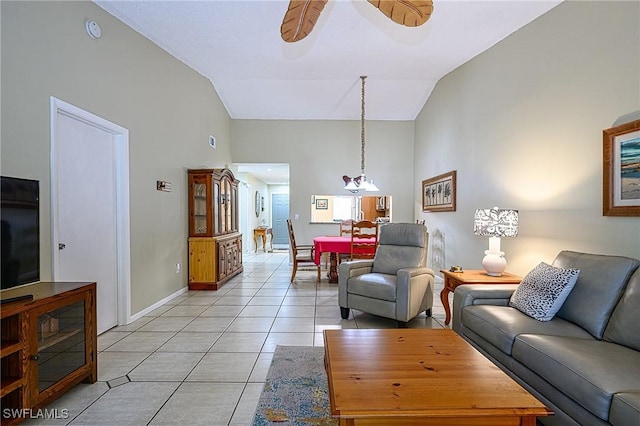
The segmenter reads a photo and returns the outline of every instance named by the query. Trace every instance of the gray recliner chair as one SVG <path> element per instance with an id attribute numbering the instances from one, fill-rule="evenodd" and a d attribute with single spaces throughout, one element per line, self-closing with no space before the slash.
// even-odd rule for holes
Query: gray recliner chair
<path id="1" fill-rule="evenodd" d="M 425 225 L 411 223 L 390 223 L 380 227 L 379 244 L 373 260 L 356 260 L 341 263 L 339 267 L 338 295 L 342 318 L 347 320 L 351 308 L 380 316 L 397 320 L 398 327 L 405 328 L 408 322 L 424 311 L 430 316 L 433 303 L 434 281 L 434 272 L 426 267 L 428 235 Z"/>

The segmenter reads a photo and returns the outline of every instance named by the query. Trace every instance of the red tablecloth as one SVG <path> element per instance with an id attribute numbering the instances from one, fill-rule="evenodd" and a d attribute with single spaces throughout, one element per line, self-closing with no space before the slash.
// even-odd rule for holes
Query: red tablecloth
<path id="1" fill-rule="evenodd" d="M 315 254 L 315 261 L 316 265 L 319 265 L 321 260 L 321 254 L 325 252 L 342 253 L 347 254 L 351 253 L 351 236 L 319 236 L 314 238 Z M 364 242 L 373 240 L 373 238 L 365 238 L 363 239 L 357 239 L 355 240 Z"/>

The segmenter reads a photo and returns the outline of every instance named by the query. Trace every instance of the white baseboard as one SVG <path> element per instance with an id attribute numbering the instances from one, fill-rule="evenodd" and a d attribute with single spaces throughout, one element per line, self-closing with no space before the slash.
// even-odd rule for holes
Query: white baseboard
<path id="1" fill-rule="evenodd" d="M 183 288 L 164 298 L 150 306 L 137 313 L 130 316 L 128 324 L 142 317 L 163 305 L 167 302 L 179 296 L 188 291 L 188 287 L 183 287 Z"/>

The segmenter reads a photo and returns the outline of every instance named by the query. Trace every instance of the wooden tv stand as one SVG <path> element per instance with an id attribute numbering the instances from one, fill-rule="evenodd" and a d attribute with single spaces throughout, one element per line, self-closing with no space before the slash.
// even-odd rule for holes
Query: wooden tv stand
<path id="1" fill-rule="evenodd" d="M 3 303 L 0 312 L 1 334 L 0 352 L 2 381 L 0 387 L 1 407 L 1 425 L 11 425 L 26 420 L 29 415 L 58 397 L 81 381 L 94 383 L 97 378 L 96 284 L 85 282 L 41 282 L 17 288 L 4 290 L 0 294 L 1 299 L 19 299 L 8 303 Z M 25 299 L 19 298 L 29 295 L 34 297 Z"/>

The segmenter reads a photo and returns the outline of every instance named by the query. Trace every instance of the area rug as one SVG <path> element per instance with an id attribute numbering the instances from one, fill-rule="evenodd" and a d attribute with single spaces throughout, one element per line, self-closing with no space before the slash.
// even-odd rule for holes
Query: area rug
<path id="1" fill-rule="evenodd" d="M 275 425 L 293 425 L 300 426 L 307 425 L 336 426 L 340 423 L 335 419 L 331 418 L 329 404 L 327 379 L 324 367 L 324 347 L 277 346 L 254 417 L 254 426 Z"/>

